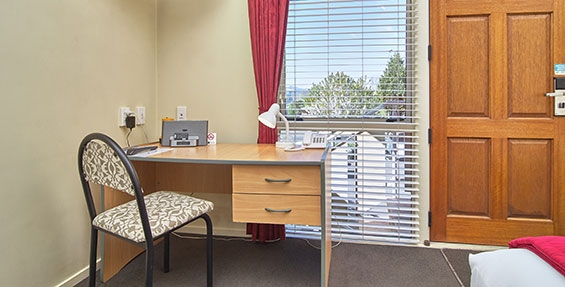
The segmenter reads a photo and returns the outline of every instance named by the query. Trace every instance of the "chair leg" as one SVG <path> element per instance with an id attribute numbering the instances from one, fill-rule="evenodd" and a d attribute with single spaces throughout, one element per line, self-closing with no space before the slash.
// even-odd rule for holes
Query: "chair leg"
<path id="1" fill-rule="evenodd" d="M 206 249 L 207 257 L 207 285 L 208 287 L 212 287 L 213 285 L 213 229 L 212 222 L 210 218 L 207 214 L 203 214 L 202 217 L 205 220 L 207 228 L 207 251 Z"/>
<path id="2" fill-rule="evenodd" d="M 153 282 L 153 267 L 154 249 L 153 244 L 147 244 L 146 249 L 146 268 L 145 272 L 146 272 L 145 286 L 147 287 L 151 287 Z"/>
<path id="3" fill-rule="evenodd" d="M 164 236 L 164 260 L 164 272 L 167 273 L 169 272 L 170 266 L 170 233 L 166 233 Z"/>
<path id="4" fill-rule="evenodd" d="M 95 228 L 91 228 L 91 238 L 90 243 L 91 241 L 90 252 L 89 274 L 89 285 L 90 287 L 94 287 L 96 283 L 96 270 L 97 250 L 98 232 Z"/>

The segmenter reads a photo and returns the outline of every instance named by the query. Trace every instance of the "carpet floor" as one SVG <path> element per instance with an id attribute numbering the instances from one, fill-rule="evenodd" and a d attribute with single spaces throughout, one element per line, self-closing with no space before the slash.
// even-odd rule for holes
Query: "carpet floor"
<path id="1" fill-rule="evenodd" d="M 448 287 L 469 287 L 470 270 L 467 262 L 468 254 L 476 251 L 453 249 L 439 249 L 435 248 L 341 243 L 333 248 L 329 284 L 333 287 L 354 287 L 373 286 L 393 287 L 397 286 Z M 320 286 L 320 259 L 319 241 L 307 241 L 300 239 L 289 239 L 274 243 L 256 243 L 240 239 L 231 240 L 218 237 L 214 242 L 214 286 L 224 287 L 283 286 L 295 287 Z M 162 273 L 162 246 L 157 246 L 154 266 L 154 286 L 205 286 L 205 240 L 171 236 L 171 268 L 169 273 Z M 133 260 L 115 276 L 106 283 L 97 282 L 97 286 L 142 286 L 144 282 L 144 253 Z M 88 282 L 85 280 L 74 286 L 79 287 L 88 286 Z"/>

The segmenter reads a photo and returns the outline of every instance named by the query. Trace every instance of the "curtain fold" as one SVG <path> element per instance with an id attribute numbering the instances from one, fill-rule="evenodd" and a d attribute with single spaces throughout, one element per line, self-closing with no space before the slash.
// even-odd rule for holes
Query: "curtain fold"
<path id="1" fill-rule="evenodd" d="M 250 33 L 254 70 L 259 107 L 259 111 L 258 115 L 268 110 L 271 105 L 277 101 L 277 95 L 283 62 L 283 56 L 285 43 L 288 14 L 289 0 L 248 0 L 248 8 L 250 28 Z M 247 228 L 247 233 L 252 235 L 252 240 L 263 242 L 281 239 L 285 240 L 285 225 L 280 225 L 248 223 Z M 276 129 L 271 129 L 259 123 L 258 128 L 258 136 L 257 143 L 275 144 L 278 135 Z"/>

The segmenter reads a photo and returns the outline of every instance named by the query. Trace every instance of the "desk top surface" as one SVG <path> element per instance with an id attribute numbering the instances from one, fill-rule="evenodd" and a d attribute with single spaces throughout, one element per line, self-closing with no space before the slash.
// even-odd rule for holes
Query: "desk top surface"
<path id="1" fill-rule="evenodd" d="M 323 163 L 325 159 L 325 149 L 307 149 L 299 151 L 285 151 L 281 148 L 276 148 L 274 144 L 215 144 L 213 145 L 190 147 L 176 147 L 172 148 L 164 147 L 160 147 L 156 151 L 156 153 L 142 156 L 130 156 L 130 160 L 139 161 L 176 162 L 195 163 L 241 164 L 282 164 L 319 165 Z"/>

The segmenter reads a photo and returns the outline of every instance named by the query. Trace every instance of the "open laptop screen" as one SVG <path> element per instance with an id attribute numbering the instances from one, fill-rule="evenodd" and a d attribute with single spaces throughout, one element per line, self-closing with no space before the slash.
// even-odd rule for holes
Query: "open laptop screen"
<path id="1" fill-rule="evenodd" d="M 171 146 L 171 140 L 191 140 L 197 138 L 197 146 L 203 146 L 207 145 L 208 124 L 208 120 L 183 120 L 179 121 L 162 121 L 162 134 L 161 145 L 166 146 Z"/>

